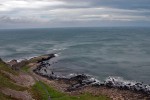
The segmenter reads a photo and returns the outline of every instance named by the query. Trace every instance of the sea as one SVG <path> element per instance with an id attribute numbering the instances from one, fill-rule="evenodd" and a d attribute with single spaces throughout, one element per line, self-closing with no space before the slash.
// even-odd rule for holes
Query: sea
<path id="1" fill-rule="evenodd" d="M 14 59 L 20 60 L 24 59 L 28 59 L 32 57 L 51 53 L 55 53 L 58 55 L 53 61 L 51 68 L 54 72 L 59 73 L 85 73 L 93 76 L 100 80 L 105 80 L 106 77 L 112 76 L 121 77 L 127 80 L 132 80 L 145 83 L 150 85 L 150 28 L 142 27 L 95 27 L 79 28 L 46 28 L 24 29 L 0 29 L 0 56 L 3 60 L 8 61 Z"/>

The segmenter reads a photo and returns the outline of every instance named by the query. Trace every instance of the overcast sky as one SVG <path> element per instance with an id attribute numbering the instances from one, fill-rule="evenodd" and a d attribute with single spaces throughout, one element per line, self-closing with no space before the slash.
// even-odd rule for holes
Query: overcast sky
<path id="1" fill-rule="evenodd" d="M 0 28 L 22 28 L 43 27 L 91 27 L 98 26 L 96 27 L 103 26 L 150 26 L 150 0 L 0 0 Z"/>

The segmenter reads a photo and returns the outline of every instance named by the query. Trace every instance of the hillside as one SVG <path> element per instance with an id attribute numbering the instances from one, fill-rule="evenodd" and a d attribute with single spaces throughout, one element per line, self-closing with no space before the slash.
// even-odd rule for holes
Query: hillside
<path id="1" fill-rule="evenodd" d="M 12 70 L 12 67 L 8 64 L 7 64 L 3 61 L 0 58 L 0 100 L 110 100 L 105 96 L 95 96 L 89 93 L 85 93 L 80 95 L 75 95 L 77 96 L 67 94 L 59 91 L 55 89 L 51 86 L 41 80 L 38 79 L 32 75 L 33 74 L 29 72 L 29 70 L 31 63 L 29 63 L 23 64 L 19 70 Z M 36 59 L 32 59 L 29 61 L 33 63 L 36 62 L 40 59 L 38 58 L 34 58 Z M 17 65 L 16 65 L 17 67 L 19 66 Z"/>
<path id="2" fill-rule="evenodd" d="M 128 89 L 111 87 L 110 83 L 102 86 L 102 85 L 99 86 L 92 84 L 96 82 L 90 79 L 90 81 L 87 75 L 81 74 L 70 77 L 71 78 L 60 77 L 54 74 L 54 72 L 49 72 L 52 74 L 48 74 L 50 76 L 47 76 L 47 73 L 49 73 L 45 68 L 51 64 L 47 63 L 46 62 L 46 61 L 51 59 L 56 56 L 53 54 L 47 54 L 49 55 L 45 55 L 37 57 L 32 58 L 28 60 L 24 60 L 20 62 L 18 62 L 15 60 L 13 60 L 9 62 L 5 62 L 0 59 L 0 100 L 150 100 L 150 95 L 143 92 L 140 92 L 132 91 Z M 42 73 L 40 72 L 44 72 L 44 74 Z"/>

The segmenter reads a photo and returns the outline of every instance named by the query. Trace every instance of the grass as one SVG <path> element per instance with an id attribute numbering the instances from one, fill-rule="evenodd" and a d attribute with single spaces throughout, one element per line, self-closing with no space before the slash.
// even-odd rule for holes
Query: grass
<path id="1" fill-rule="evenodd" d="M 18 73 L 10 68 L 7 64 L 0 59 L 0 70 L 2 70 L 10 73 L 14 75 L 18 75 Z"/>
<path id="2" fill-rule="evenodd" d="M 4 62 L 0 59 L 0 89 L 5 88 L 14 89 L 12 90 L 23 91 L 28 89 L 25 87 L 20 86 L 14 83 L 14 81 L 9 78 L 10 77 L 1 72 L 2 71 L 4 71 L 10 73 L 14 75 L 18 75 L 18 72 L 15 71 L 10 68 L 10 66 L 9 66 Z M 0 92 L 0 100 L 18 100 L 16 99 L 11 97 L 4 94 Z"/>
<path id="3" fill-rule="evenodd" d="M 0 88 L 6 88 L 4 87 L 8 88 L 20 91 L 27 89 L 27 88 L 20 86 L 16 85 L 13 80 L 12 80 L 7 76 L 3 73 L 0 72 Z M 2 71 L 2 70 L 12 74 L 14 75 L 18 75 L 18 73 L 13 70 L 4 62 L 0 60 L 0 71 Z"/>
<path id="4" fill-rule="evenodd" d="M 24 66 L 21 68 L 23 72 L 24 72 L 28 73 L 29 71 L 29 69 L 30 67 L 26 65 L 27 66 Z"/>
<path id="5" fill-rule="evenodd" d="M 32 87 L 31 91 L 33 95 L 36 100 L 48 100 L 49 95 L 48 95 L 46 91 L 44 90 L 42 85 L 44 85 L 44 87 L 48 90 L 48 94 L 49 93 L 52 100 L 108 100 L 110 99 L 105 96 L 94 96 L 88 93 L 83 94 L 76 96 L 71 96 L 67 94 L 60 92 L 56 90 L 50 86 L 49 86 L 42 82 L 38 82 Z"/>

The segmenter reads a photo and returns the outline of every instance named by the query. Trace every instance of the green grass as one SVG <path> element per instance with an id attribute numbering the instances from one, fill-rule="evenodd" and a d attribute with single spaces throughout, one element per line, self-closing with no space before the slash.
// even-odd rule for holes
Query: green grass
<path id="1" fill-rule="evenodd" d="M 27 66 L 23 66 L 21 69 L 22 71 L 28 73 L 29 71 L 29 69 L 30 67 L 26 65 Z"/>
<path id="2" fill-rule="evenodd" d="M 16 75 L 18 75 L 18 73 L 10 68 L 10 66 L 9 66 L 4 62 L 1 60 L 0 61 L 0 70 L 2 70 L 10 73 Z"/>
<path id="3" fill-rule="evenodd" d="M 4 87 L 16 90 L 22 90 L 20 91 L 27 89 L 27 88 L 20 86 L 19 86 L 13 83 L 15 82 L 8 77 L 8 76 L 1 72 L 0 73 L 0 88 L 4 88 Z M 0 61 L 0 71 L 5 71 L 14 75 L 18 75 L 18 73 L 10 68 L 6 63 L 1 60 Z"/>
<path id="4" fill-rule="evenodd" d="M 4 71 L 10 73 L 14 75 L 18 75 L 18 72 L 15 71 L 10 68 L 10 66 L 9 66 L 4 62 L 0 59 L 0 90 L 2 88 L 7 88 L 19 91 L 23 91 L 28 89 L 28 88 L 20 86 L 14 83 L 14 81 L 10 79 L 10 77 L 1 72 L 2 71 Z M 16 100 L 16 99 L 9 96 L 7 96 L 0 92 L 0 100 Z"/>
<path id="5" fill-rule="evenodd" d="M 48 96 L 49 96 L 43 88 L 43 86 L 41 86 L 41 83 L 45 86 L 48 91 L 52 100 L 108 100 L 110 99 L 105 96 L 94 96 L 88 93 L 83 94 L 76 96 L 71 96 L 67 94 L 60 92 L 49 86 L 43 83 L 42 82 L 38 82 L 32 87 L 31 91 L 33 95 L 36 100 L 48 100 Z"/>

